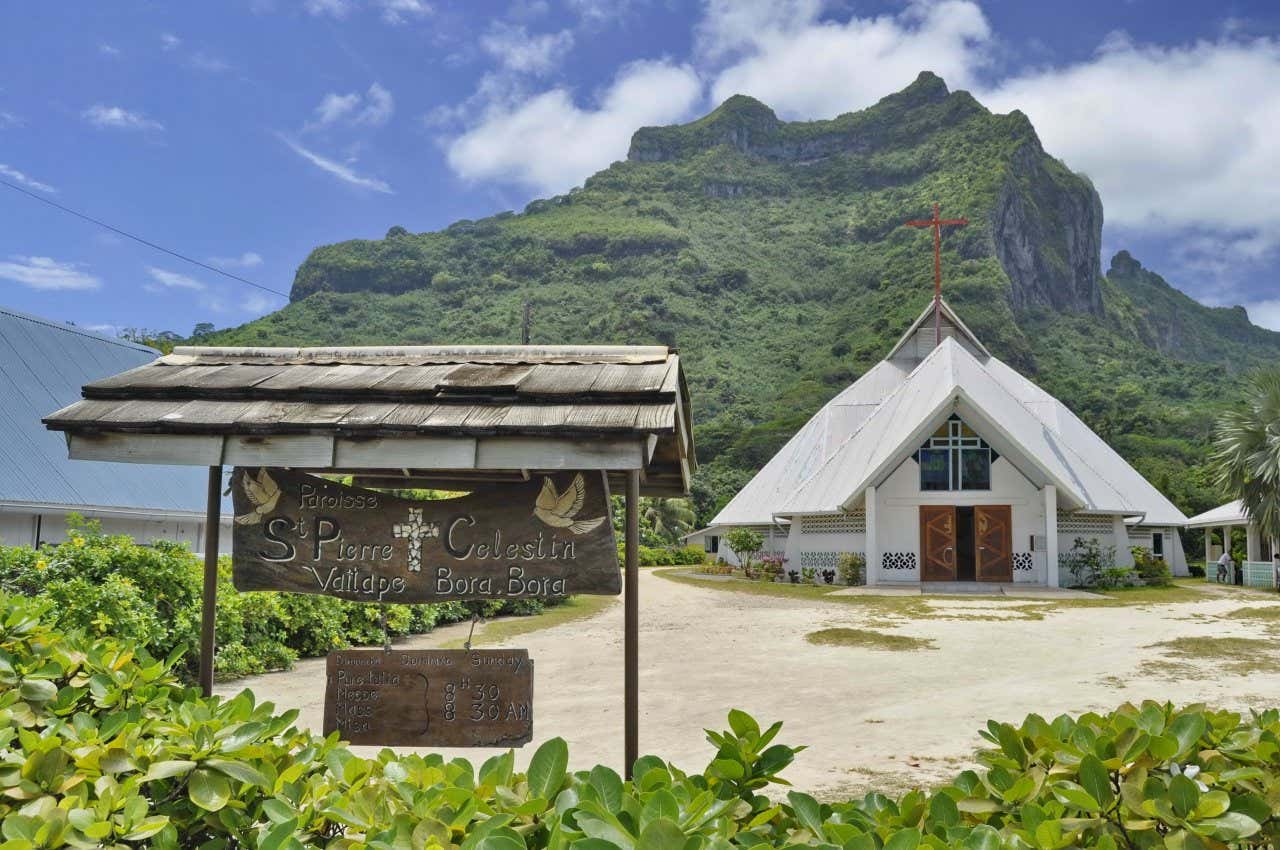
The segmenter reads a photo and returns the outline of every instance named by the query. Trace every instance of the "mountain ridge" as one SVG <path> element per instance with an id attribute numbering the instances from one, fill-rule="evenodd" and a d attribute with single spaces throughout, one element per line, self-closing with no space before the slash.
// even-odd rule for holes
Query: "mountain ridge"
<path id="1" fill-rule="evenodd" d="M 516 342 L 522 303 L 533 305 L 533 341 L 668 343 L 683 350 L 694 393 L 701 458 L 697 498 L 704 517 L 754 471 L 820 405 L 880 359 L 929 299 L 932 273 L 930 236 L 902 226 L 940 201 L 945 214 L 968 216 L 971 225 L 947 231 L 944 241 L 944 293 L 991 350 L 1069 404 L 1158 484 L 1163 475 L 1183 510 L 1195 511 L 1215 499 L 1206 464 L 1208 418 L 1243 370 L 1280 355 L 1280 333 L 1240 329 L 1229 314 L 1201 306 L 1123 258 L 1104 277 L 1100 258 L 1102 203 L 1091 183 L 1048 154 L 1024 114 L 994 115 L 966 92 L 954 92 L 928 72 L 869 108 L 820 122 L 785 122 L 754 98 L 736 96 L 689 124 L 637 130 L 627 159 L 614 163 L 566 195 L 532 201 L 523 209 L 416 235 L 394 226 L 383 240 L 355 240 L 316 248 L 298 270 L 290 304 L 277 314 L 199 340 L 229 344 Z"/>

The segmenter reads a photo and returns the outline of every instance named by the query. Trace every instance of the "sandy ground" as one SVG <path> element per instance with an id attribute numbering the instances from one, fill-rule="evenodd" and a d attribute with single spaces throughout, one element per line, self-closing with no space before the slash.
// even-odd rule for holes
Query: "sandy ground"
<path id="1" fill-rule="evenodd" d="M 1035 602 L 1045 619 L 1030 619 L 999 597 L 931 600 L 935 615 L 890 624 L 875 606 L 755 595 L 674 582 L 644 570 L 641 579 L 641 751 L 659 754 L 686 769 L 700 769 L 712 756 L 702 729 L 724 727 L 727 709 L 742 708 L 763 722 L 785 720 L 782 742 L 811 745 L 785 774 L 798 787 L 828 796 L 860 795 L 873 786 L 895 788 L 947 778 L 970 764 L 986 718 L 1016 720 L 1033 711 L 1046 716 L 1109 709 L 1124 701 L 1150 698 L 1236 707 L 1280 705 L 1280 671 L 1226 676 L 1210 662 L 1194 662 L 1178 674 L 1152 672 L 1149 662 L 1169 659 L 1150 644 L 1182 636 L 1269 637 L 1257 620 L 1225 619 L 1220 616 L 1246 605 L 1280 605 L 1275 597 L 1208 589 L 1202 602 L 1091 609 Z M 598 615 L 515 638 L 536 661 L 535 742 L 557 734 L 569 742 L 573 767 L 622 761 L 622 605 L 615 602 Z M 294 670 L 223 684 L 221 694 L 250 687 L 260 699 L 301 710 L 300 723 L 319 732 L 323 715 L 324 660 L 301 661 Z M 902 652 L 808 644 L 805 634 L 825 627 L 867 627 L 934 640 L 936 649 Z M 454 626 L 397 645 L 406 648 L 430 647 L 465 637 L 466 626 Z M 449 752 L 479 761 L 490 751 Z M 522 764 L 533 752 L 529 745 L 518 753 Z"/>

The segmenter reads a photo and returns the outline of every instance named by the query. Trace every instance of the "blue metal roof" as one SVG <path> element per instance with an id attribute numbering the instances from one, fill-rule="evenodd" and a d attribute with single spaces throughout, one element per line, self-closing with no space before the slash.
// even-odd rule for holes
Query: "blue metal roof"
<path id="1" fill-rule="evenodd" d="M 152 348 L 0 307 L 0 502 L 82 508 L 123 508 L 157 513 L 204 512 L 208 469 L 198 466 L 170 466 L 69 460 L 64 435 L 47 430 L 40 419 L 52 412 L 80 400 L 83 385 L 150 362 L 160 354 Z M 226 499 L 222 511 L 230 513 Z"/>

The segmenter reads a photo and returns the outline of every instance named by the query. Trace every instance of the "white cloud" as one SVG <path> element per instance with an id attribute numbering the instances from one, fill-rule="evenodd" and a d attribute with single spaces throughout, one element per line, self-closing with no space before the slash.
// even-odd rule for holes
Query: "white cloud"
<path id="1" fill-rule="evenodd" d="M 628 13 L 632 5 L 632 0 L 566 0 L 565 6 L 587 25 L 601 25 L 616 22 Z"/>
<path id="2" fill-rule="evenodd" d="M 398 25 L 413 19 L 423 18 L 432 12 L 432 7 L 421 0 L 380 0 L 379 4 L 382 8 L 382 19 L 389 24 Z"/>
<path id="3" fill-rule="evenodd" d="M 1217 246 L 1200 243 L 1200 254 L 1247 261 L 1280 245 L 1280 90 L 1273 83 L 1280 75 L 1280 42 L 1272 38 L 1241 39 L 1229 38 L 1174 47 L 1140 46 L 1121 34 L 1110 37 L 1093 57 L 1075 64 L 1035 71 L 1004 81 L 978 97 L 1000 111 L 1018 108 L 1028 115 L 1048 150 L 1091 177 L 1103 198 L 1109 225 L 1159 229 L 1208 228 Z"/>
<path id="4" fill-rule="evenodd" d="M 314 129 L 342 122 L 357 126 L 379 127 L 385 125 L 394 113 L 394 99 L 390 92 L 375 81 L 363 96 L 358 93 L 339 94 L 335 93 L 327 93 L 315 110 L 315 120 L 306 125 L 305 129 Z"/>
<path id="5" fill-rule="evenodd" d="M 307 12 L 314 16 L 327 16 L 342 19 L 353 10 L 355 4 L 349 0 L 306 0 L 304 7 Z"/>
<path id="6" fill-rule="evenodd" d="M 545 193 L 563 192 L 591 174 L 625 155 L 631 134 L 640 126 L 673 122 L 686 117 L 701 98 L 701 83 L 691 67 L 653 60 L 624 66 L 594 107 L 579 107 L 567 89 L 556 88 L 520 101 L 493 103 L 478 123 L 447 144 L 447 159 L 455 172 L 468 180 L 490 179 L 516 182 Z"/>
<path id="7" fill-rule="evenodd" d="M 182 45 L 182 39 L 171 33 L 161 33 L 160 38 L 162 51 L 173 51 Z"/>
<path id="8" fill-rule="evenodd" d="M 20 117 L 12 113 L 0 110 L 0 129 L 22 126 L 23 122 Z"/>
<path id="9" fill-rule="evenodd" d="M 90 290 L 99 288 L 102 284 L 100 279 L 82 270 L 83 264 L 67 262 L 60 262 L 48 257 L 14 255 L 7 261 L 0 261 L 0 278 L 13 281 L 33 289 L 47 291 L 72 290 Z"/>
<path id="10" fill-rule="evenodd" d="M 200 291 L 206 288 L 204 283 L 187 275 L 151 266 L 146 269 L 148 274 L 152 279 L 153 283 L 144 284 L 143 288 L 148 292 L 157 293 L 173 289 Z"/>
<path id="11" fill-rule="evenodd" d="M 165 129 L 160 122 L 146 117 L 143 113 L 130 111 L 118 106 L 107 106 L 100 104 L 96 104 L 85 111 L 82 115 L 88 122 L 97 127 L 119 129 L 151 131 L 157 131 Z"/>
<path id="12" fill-rule="evenodd" d="M 102 55 L 114 58 L 120 56 L 122 52 L 119 48 L 107 43 L 99 43 L 99 53 Z"/>
<path id="13" fill-rule="evenodd" d="M 280 308 L 286 299 L 268 294 L 253 292 L 243 297 L 238 304 L 246 312 L 258 315 Z"/>
<path id="14" fill-rule="evenodd" d="M 232 69 L 232 65 L 220 57 L 202 50 L 198 50 L 188 58 L 188 65 L 197 70 L 212 73 L 222 73 Z"/>
<path id="15" fill-rule="evenodd" d="M 1273 299 L 1254 302 L 1244 305 L 1253 324 L 1273 330 L 1280 331 L 1280 300 Z"/>
<path id="16" fill-rule="evenodd" d="M 347 165 L 324 157 L 306 148 L 280 133 L 279 138 L 295 153 L 318 168 L 348 184 L 380 193 L 393 194 L 394 192 L 390 185 L 381 179 L 359 175 Z"/>
<path id="17" fill-rule="evenodd" d="M 354 111 L 360 102 L 361 96 L 357 93 L 351 93 L 344 95 L 333 93 L 327 93 L 315 110 L 317 124 L 324 125 L 333 123 Z"/>
<path id="18" fill-rule="evenodd" d="M 22 172 L 3 163 L 0 163 L 0 176 L 8 179 L 21 186 L 37 191 L 49 193 L 56 193 L 57 189 L 47 184 L 34 179 Z"/>
<path id="19" fill-rule="evenodd" d="M 237 257 L 212 257 L 208 258 L 208 262 L 216 266 L 227 267 L 252 268 L 262 264 L 263 258 L 258 254 L 254 252 L 245 252 Z"/>
<path id="20" fill-rule="evenodd" d="M 824 118 L 864 107 L 910 83 L 924 69 L 936 71 L 954 88 L 972 86 L 975 71 L 985 65 L 993 33 L 979 5 L 968 0 L 944 0 L 938 3 L 912 3 L 899 13 L 837 21 L 820 19 L 821 5 L 817 0 L 789 0 L 783 4 L 732 0 L 713 0 L 697 34 L 702 55 L 712 61 L 728 61 L 712 82 L 712 98 L 718 103 L 735 94 L 750 94 L 788 118 Z"/>
<path id="21" fill-rule="evenodd" d="M 556 68 L 572 48 L 574 41 L 573 33 L 568 30 L 531 36 L 525 27 L 496 22 L 481 38 L 480 42 L 483 49 L 492 56 L 507 70 L 519 73 L 544 74 Z"/>

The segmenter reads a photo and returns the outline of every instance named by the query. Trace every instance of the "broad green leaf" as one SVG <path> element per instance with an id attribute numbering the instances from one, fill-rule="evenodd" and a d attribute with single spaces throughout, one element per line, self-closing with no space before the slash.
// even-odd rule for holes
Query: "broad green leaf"
<path id="1" fill-rule="evenodd" d="M 760 729 L 758 723 L 749 714 L 737 709 L 731 709 L 728 715 L 728 722 L 734 734 L 740 737 L 760 736 Z"/>
<path id="2" fill-rule="evenodd" d="M 911 828 L 897 831 L 885 842 L 884 850 L 916 850 L 921 841 L 921 832 L 917 829 Z"/>
<path id="3" fill-rule="evenodd" d="M 551 800 L 559 790 L 565 778 L 568 759 L 568 746 L 562 738 L 556 737 L 548 740 L 539 747 L 530 761 L 527 777 L 531 795 Z"/>
<path id="4" fill-rule="evenodd" d="M 224 774 L 233 779 L 259 787 L 264 788 L 269 787 L 269 782 L 261 772 L 247 763 L 242 761 L 214 758 L 204 760 L 203 765 Z"/>
<path id="5" fill-rule="evenodd" d="M 929 805 L 929 818 L 934 826 L 951 827 L 960 823 L 960 814 L 954 799 L 946 794 L 937 792 L 932 798 Z"/>
<path id="6" fill-rule="evenodd" d="M 1089 812 L 1097 812 L 1102 809 L 1096 799 L 1078 784 L 1068 781 L 1059 781 L 1052 784 L 1051 788 L 1054 795 L 1061 801 L 1067 805 L 1077 809 Z"/>
<path id="7" fill-rule="evenodd" d="M 812 796 L 796 791 L 790 791 L 787 796 L 795 814 L 796 819 L 800 825 L 805 827 L 819 840 L 823 839 L 821 806 Z"/>
<path id="8" fill-rule="evenodd" d="M 162 815 L 157 815 L 145 819 L 134 825 L 133 829 L 122 837 L 125 841 L 140 841 L 151 837 L 157 834 L 170 822 L 169 817 Z"/>
<path id="9" fill-rule="evenodd" d="M 144 782 L 171 778 L 177 776 L 184 775 L 196 767 L 196 762 L 188 760 L 168 760 L 154 762 L 150 764 L 142 778 Z"/>
<path id="10" fill-rule="evenodd" d="M 659 818 L 648 825 L 641 833 L 635 850 L 682 850 L 686 840 L 684 834 L 676 823 L 665 818 Z"/>
<path id="11" fill-rule="evenodd" d="M 257 845 L 257 850 L 280 850 L 288 839 L 292 837 L 297 827 L 297 818 L 293 818 L 275 824 Z"/>
<path id="12" fill-rule="evenodd" d="M 1249 816 L 1239 812 L 1229 812 L 1219 817 L 1204 820 L 1191 824 L 1192 829 L 1224 842 L 1234 842 L 1240 839 L 1247 838 L 1257 833 L 1261 828 L 1260 824 Z"/>
<path id="13" fill-rule="evenodd" d="M 998 832 L 990 826 L 985 824 L 978 824 L 965 839 L 963 843 L 965 850 L 1000 850 L 1000 837 Z"/>
<path id="14" fill-rule="evenodd" d="M 1186 818 L 1196 807 L 1200 797 L 1200 792 L 1194 781 L 1182 775 L 1172 777 L 1169 786 L 1169 798 L 1175 812 L 1180 818 Z"/>
<path id="15" fill-rule="evenodd" d="M 621 808 L 623 793 L 623 781 L 614 770 L 602 765 L 595 765 L 589 775 L 589 783 L 596 792 L 602 804 L 611 811 L 616 812 Z"/>
<path id="16" fill-rule="evenodd" d="M 227 803 L 230 798 L 231 792 L 230 783 L 226 777 L 209 769 L 200 768 L 193 771 L 188 782 L 188 793 L 191 801 L 204 810 L 214 812 L 221 810 Z"/>
<path id="17" fill-rule="evenodd" d="M 1179 715 L 1169 727 L 1166 733 L 1177 741 L 1177 750 L 1176 757 L 1181 757 L 1192 750 L 1206 730 L 1206 722 L 1204 716 L 1198 712 Z"/>
<path id="18" fill-rule="evenodd" d="M 1114 800 L 1114 796 L 1109 773 L 1096 756 L 1089 754 L 1082 759 L 1079 769 L 1080 784 L 1087 793 L 1103 808 L 1109 807 Z"/>

